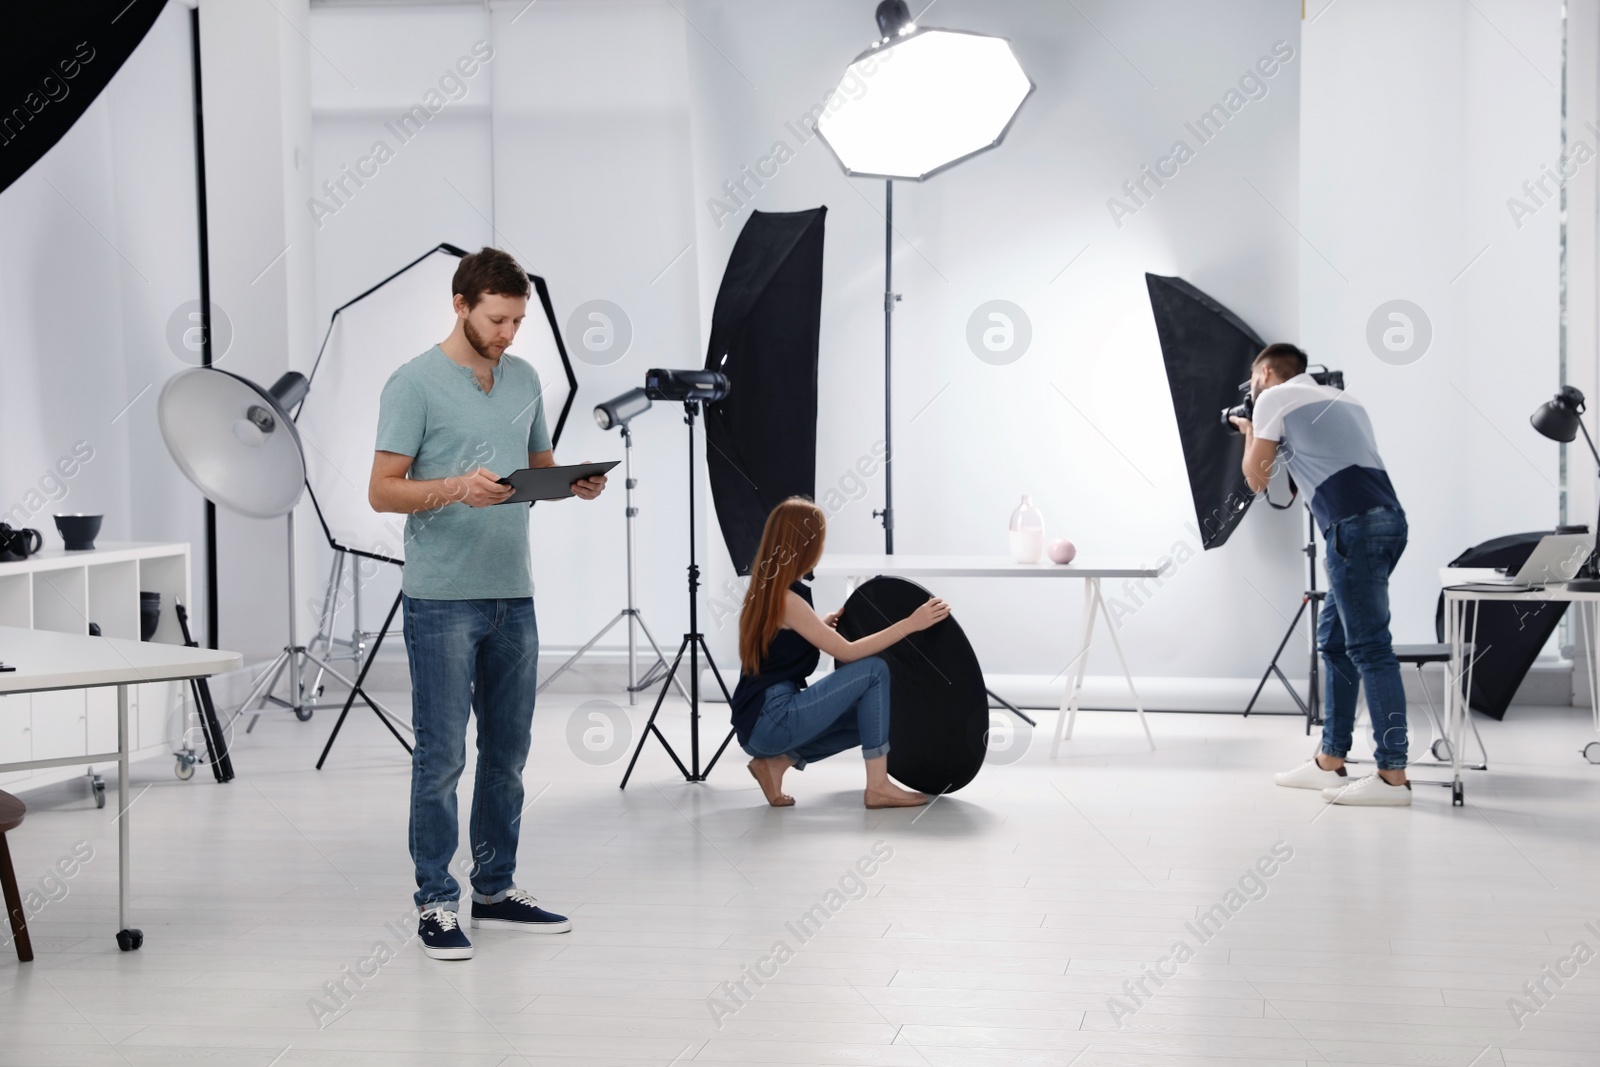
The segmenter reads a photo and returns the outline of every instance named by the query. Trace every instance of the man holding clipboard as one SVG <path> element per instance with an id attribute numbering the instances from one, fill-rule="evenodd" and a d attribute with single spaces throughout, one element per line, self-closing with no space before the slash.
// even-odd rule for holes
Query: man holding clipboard
<path id="1" fill-rule="evenodd" d="M 404 632 L 412 683 L 415 738 L 409 840 L 416 873 L 420 944 L 435 959 L 470 959 L 473 949 L 456 916 L 461 888 L 449 870 L 459 836 L 456 788 L 465 764 L 465 736 L 469 710 L 478 716 L 477 776 L 470 821 L 472 924 L 557 934 L 571 929 L 567 918 L 546 911 L 513 881 L 524 791 L 521 776 L 529 748 L 537 679 L 538 649 L 526 507 L 504 504 L 516 491 L 504 479 L 521 468 L 555 467 L 538 374 L 528 362 L 506 353 L 525 315 L 530 289 L 528 275 L 507 252 L 487 247 L 463 258 L 451 282 L 456 321 L 449 338 L 397 369 L 383 388 L 369 500 L 375 511 L 405 513 Z M 571 495 L 592 501 L 607 484 L 603 474 L 572 482 Z"/>

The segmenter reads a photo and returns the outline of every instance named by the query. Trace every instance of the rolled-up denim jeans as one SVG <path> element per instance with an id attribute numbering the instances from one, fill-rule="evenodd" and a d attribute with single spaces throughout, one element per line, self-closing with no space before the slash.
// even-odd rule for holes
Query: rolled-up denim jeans
<path id="1" fill-rule="evenodd" d="M 803 690 L 792 682 L 780 682 L 768 688 L 761 715 L 743 748 L 751 756 L 768 758 L 787 754 L 798 771 L 808 763 L 860 745 L 864 760 L 886 755 L 889 750 L 889 669 L 881 657 L 871 656 L 841 666 Z"/>
<path id="2" fill-rule="evenodd" d="M 477 716 L 477 763 L 469 831 L 471 850 L 470 880 L 475 901 L 498 902 L 513 885 L 523 798 L 522 772 L 529 751 L 537 681 L 538 638 L 533 598 L 455 600 L 404 598 L 404 633 L 412 684 L 414 745 L 409 839 L 418 889 L 413 899 L 419 908 L 441 907 L 457 911 L 461 889 L 449 870 L 460 834 L 456 792 L 465 763 L 465 738 L 469 712 Z"/>
<path id="3" fill-rule="evenodd" d="M 1351 747 L 1359 689 L 1364 688 L 1374 737 L 1376 766 L 1385 770 L 1402 770 L 1408 763 L 1407 709 L 1400 669 L 1391 644 L 1388 578 L 1407 545 L 1408 527 L 1404 513 L 1389 507 L 1379 507 L 1334 523 L 1327 530 L 1326 568 L 1330 587 L 1319 621 L 1318 643 L 1325 666 L 1325 711 L 1322 752 L 1342 759 Z"/>

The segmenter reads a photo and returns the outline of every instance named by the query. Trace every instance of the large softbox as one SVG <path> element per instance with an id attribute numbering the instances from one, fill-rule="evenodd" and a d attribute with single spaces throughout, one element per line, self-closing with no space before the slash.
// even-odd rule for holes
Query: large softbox
<path id="1" fill-rule="evenodd" d="M 725 373 L 732 383 L 727 398 L 706 408 L 707 461 L 712 495 L 724 539 L 738 574 L 749 573 L 768 513 L 790 495 L 815 493 L 818 335 L 820 324 L 825 207 L 790 213 L 753 212 L 734 245 L 716 300 L 705 368 Z"/>
<path id="2" fill-rule="evenodd" d="M 308 487 L 329 542 L 334 548 L 398 564 L 404 561 L 403 516 L 376 513 L 367 501 L 382 390 L 393 371 L 447 337 L 456 323 L 450 294 L 453 275 L 465 250 L 442 244 L 336 309 L 310 377 L 310 390 L 295 419 L 305 452 Z M 545 279 L 529 274 L 534 295 L 510 353 L 530 362 L 539 374 L 553 443 L 558 441 L 578 387 L 557 325 Z"/>
<path id="3" fill-rule="evenodd" d="M 1234 313 L 1181 278 L 1145 274 L 1203 547 L 1207 549 L 1223 545 L 1244 515 L 1254 496 L 1242 473 L 1243 437 L 1227 431 L 1219 419 L 1221 410 L 1240 401 L 1239 384 L 1250 377 L 1252 361 L 1266 343 Z"/>
<path id="4" fill-rule="evenodd" d="M 165 0 L 78 0 L 74 3 L 6 4 L 4 62 L 0 62 L 0 154 L 0 191 L 9 187 L 66 134 L 107 85 L 150 30 L 165 6 Z"/>

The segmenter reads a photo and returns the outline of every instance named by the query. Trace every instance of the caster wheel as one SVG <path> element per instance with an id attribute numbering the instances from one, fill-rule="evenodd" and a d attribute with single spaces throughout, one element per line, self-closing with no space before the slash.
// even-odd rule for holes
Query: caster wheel
<path id="1" fill-rule="evenodd" d="M 1464 787 L 1462 783 L 1457 782 L 1452 784 L 1452 807 L 1458 807 L 1464 806 Z"/>
<path id="2" fill-rule="evenodd" d="M 116 938 L 119 949 L 124 952 L 137 950 L 142 946 L 143 940 L 142 930 L 136 929 L 123 929 L 116 934 Z"/>
<path id="3" fill-rule="evenodd" d="M 106 788 L 104 780 L 97 777 L 93 781 L 91 786 L 97 810 L 98 809 L 104 809 L 106 802 Z"/>
<path id="4" fill-rule="evenodd" d="M 175 761 L 174 774 L 180 780 L 186 781 L 192 778 L 195 772 L 195 761 L 191 758 L 186 758 L 182 756 L 178 756 Z"/>
<path id="5" fill-rule="evenodd" d="M 1441 738 L 1434 741 L 1430 748 L 1433 757 L 1440 762 L 1452 762 L 1452 747 L 1447 739 Z"/>
<path id="6" fill-rule="evenodd" d="M 1600 742 L 1591 742 L 1586 745 L 1582 751 L 1584 758 L 1592 764 L 1600 764 Z"/>
<path id="7" fill-rule="evenodd" d="M 308 708 L 297 708 L 295 711 L 296 717 L 301 721 L 308 721 L 312 718 L 314 709 Z"/>

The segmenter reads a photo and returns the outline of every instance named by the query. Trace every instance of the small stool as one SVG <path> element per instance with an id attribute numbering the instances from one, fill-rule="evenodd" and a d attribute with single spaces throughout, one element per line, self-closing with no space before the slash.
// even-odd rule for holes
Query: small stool
<path id="1" fill-rule="evenodd" d="M 1415 668 L 1427 705 L 1427 715 L 1438 735 L 1429 748 L 1433 761 L 1410 761 L 1409 766 L 1452 766 L 1451 745 L 1426 683 L 1423 666 L 1429 663 L 1440 663 L 1445 665 L 1447 685 L 1455 683 L 1449 678 L 1451 647 L 1448 643 L 1433 644 L 1393 645 L 1393 651 L 1400 664 L 1410 664 Z M 1469 707 L 1465 712 L 1482 761 L 1473 765 L 1463 761 L 1462 769 L 1487 770 L 1487 752 Z M 1364 689 L 1356 721 L 1367 711 Z M 1463 654 L 1471 659 L 1472 650 L 1470 645 L 1463 647 Z M 1361 760 L 1345 760 L 1349 763 L 1368 762 Z M 1428 783 L 1446 785 L 1452 783 Z"/>
<path id="2" fill-rule="evenodd" d="M 18 958 L 22 962 L 31 962 L 34 957 L 25 921 L 25 914 L 6 838 L 7 833 L 21 825 L 27 809 L 21 800 L 0 790 L 0 884 L 15 941 Z"/>

